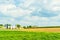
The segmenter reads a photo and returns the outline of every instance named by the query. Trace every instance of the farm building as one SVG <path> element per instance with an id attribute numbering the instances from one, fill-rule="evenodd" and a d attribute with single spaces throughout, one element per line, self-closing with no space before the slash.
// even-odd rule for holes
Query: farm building
<path id="1" fill-rule="evenodd" d="M 7 29 L 12 29 L 16 28 L 14 25 L 6 24 L 3 26 Z"/>

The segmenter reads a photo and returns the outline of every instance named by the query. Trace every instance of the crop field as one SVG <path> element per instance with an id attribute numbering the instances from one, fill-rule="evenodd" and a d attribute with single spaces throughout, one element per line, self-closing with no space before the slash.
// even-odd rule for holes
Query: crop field
<path id="1" fill-rule="evenodd" d="M 32 32 L 30 31 L 35 32 L 60 32 L 60 28 L 36 28 L 34 29 L 21 29 L 21 31 L 25 31 Z"/>
<path id="2" fill-rule="evenodd" d="M 5 31 L 0 31 L 0 40 L 60 40 L 60 32 L 34 32 L 30 31 L 32 32 L 24 31 L 10 31 L 12 30 L 8 31 L 9 30 Z"/>
<path id="3" fill-rule="evenodd" d="M 5 29 L 1 28 L 0 31 L 21 31 L 32 32 L 60 32 L 60 28 L 33 28 L 21 29 Z"/>

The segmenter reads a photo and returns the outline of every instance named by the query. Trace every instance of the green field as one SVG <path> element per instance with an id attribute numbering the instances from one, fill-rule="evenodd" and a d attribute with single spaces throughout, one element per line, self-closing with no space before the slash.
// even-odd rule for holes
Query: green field
<path id="1" fill-rule="evenodd" d="M 47 32 L 28 32 L 16 31 L 0 31 L 0 40 L 60 40 L 60 33 Z"/>

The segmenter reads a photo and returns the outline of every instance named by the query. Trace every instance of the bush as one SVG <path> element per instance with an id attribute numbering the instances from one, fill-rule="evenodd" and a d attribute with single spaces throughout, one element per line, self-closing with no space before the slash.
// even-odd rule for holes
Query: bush
<path id="1" fill-rule="evenodd" d="M 3 26 L 3 24 L 0 24 L 0 28 L 4 27 Z"/>
<path id="2" fill-rule="evenodd" d="M 16 27 L 19 28 L 22 26 L 20 24 L 16 24 Z"/>
<path id="3" fill-rule="evenodd" d="M 24 26 L 22 27 L 25 29 L 28 27 Z"/>
<path id="4" fill-rule="evenodd" d="M 32 28 L 31 24 L 30 26 L 27 26 L 27 28 Z"/>

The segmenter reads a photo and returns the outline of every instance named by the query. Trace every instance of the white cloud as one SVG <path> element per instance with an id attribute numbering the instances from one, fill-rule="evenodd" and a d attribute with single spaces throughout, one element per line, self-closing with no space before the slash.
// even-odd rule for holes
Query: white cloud
<path id="1" fill-rule="evenodd" d="M 46 17 L 32 16 L 30 16 L 32 12 L 37 10 L 38 12 L 42 10 L 43 12 L 42 8 L 48 10 L 49 12 L 53 12 L 51 11 L 56 12 L 60 11 L 60 7 L 59 3 L 60 5 L 60 0 L 51 0 L 49 3 L 49 0 L 43 0 L 45 1 L 39 0 L 24 0 L 26 1 L 22 3 L 17 7 L 15 4 L 14 5 L 12 0 L 5 1 L 7 0 L 3 1 L 5 0 L 2 1 L 0 0 L 0 3 L 4 1 L 5 3 L 6 4 L 1 3 L 3 4 L 0 4 L 0 13 L 1 11 L 4 15 L 8 16 L 13 17 L 13 18 L 11 18 L 7 19 L 9 18 L 5 19 L 1 19 L 0 22 L 2 23 L 14 23 L 12 24 L 17 23 L 19 23 L 25 25 L 30 25 L 28 24 L 35 25 L 56 25 L 57 24 L 58 26 L 59 22 L 56 22 L 60 20 L 60 15 L 48 18 Z M 19 22 L 16 20 L 14 18 L 18 18 L 18 17 L 22 17 L 23 19 L 22 18 Z M 35 5 L 32 5 L 33 4 Z M 58 13 L 57 12 L 57 14 L 58 14 Z M 23 17 L 23 16 L 24 16 L 25 17 Z M 9 22 L 9 21 L 10 21 L 11 22 Z"/>
<path id="2" fill-rule="evenodd" d="M 5 15 L 12 16 L 13 17 L 17 17 L 27 15 L 29 15 L 32 11 L 28 9 L 25 10 L 21 8 L 17 8 L 15 5 L 11 4 L 8 5 L 4 4 L 2 5 L 0 5 L 0 11 Z"/>
<path id="3" fill-rule="evenodd" d="M 50 4 L 54 5 L 55 4 L 56 5 L 60 3 L 60 0 L 52 0 L 52 3 Z"/>
<path id="4" fill-rule="evenodd" d="M 47 1 L 44 5 L 45 9 L 56 12 L 60 10 L 60 0 L 53 0 L 49 1 L 47 0 Z M 44 2 L 45 2 L 45 1 L 44 0 Z"/>
<path id="5" fill-rule="evenodd" d="M 34 10 L 36 9 L 33 7 L 31 7 L 27 9 L 20 8 L 23 7 L 27 7 L 35 0 L 25 0 L 24 4 L 23 2 L 21 6 L 22 7 L 16 7 L 16 5 L 15 4 L 11 4 L 13 1 L 11 0 L 12 1 L 8 0 L 9 3 L 10 1 L 10 4 L 7 3 L 7 4 L 0 4 L 0 11 L 5 15 L 13 17 L 25 16 L 26 14 L 26 16 L 31 14 L 30 13 Z M 7 1 L 6 0 L 4 2 L 6 3 Z M 2 0 L 1 2 L 3 2 Z"/>
<path id="6" fill-rule="evenodd" d="M 54 6 L 53 8 L 52 6 L 52 11 L 59 11 L 60 9 L 60 7 L 58 6 Z"/>
<path id="7" fill-rule="evenodd" d="M 25 0 L 24 3 L 23 2 L 20 6 L 27 8 L 28 7 L 35 1 L 33 0 Z"/>
<path id="8" fill-rule="evenodd" d="M 0 0 L 0 4 L 13 4 L 14 2 L 14 0 Z"/>
<path id="9" fill-rule="evenodd" d="M 13 17 L 16 17 L 28 15 L 33 11 L 26 9 L 28 10 L 24 10 L 20 8 L 15 8 L 17 9 L 9 10 L 7 13 L 7 14 Z"/>
<path id="10" fill-rule="evenodd" d="M 0 24 L 13 24 L 17 21 L 13 18 L 9 17 L 3 17 L 1 18 L 0 19 Z"/>
<path id="11" fill-rule="evenodd" d="M 48 18 L 44 17 L 32 16 L 26 16 L 24 19 L 20 20 L 20 22 L 19 23 L 27 25 L 39 25 L 39 26 L 43 25 L 47 25 L 49 20 Z"/>
<path id="12" fill-rule="evenodd" d="M 8 4 L 6 4 L 2 4 L 4 5 L 0 5 L 0 11 L 3 13 L 9 12 L 7 11 L 14 8 L 16 8 L 15 5 L 11 4 L 6 5 Z"/>

